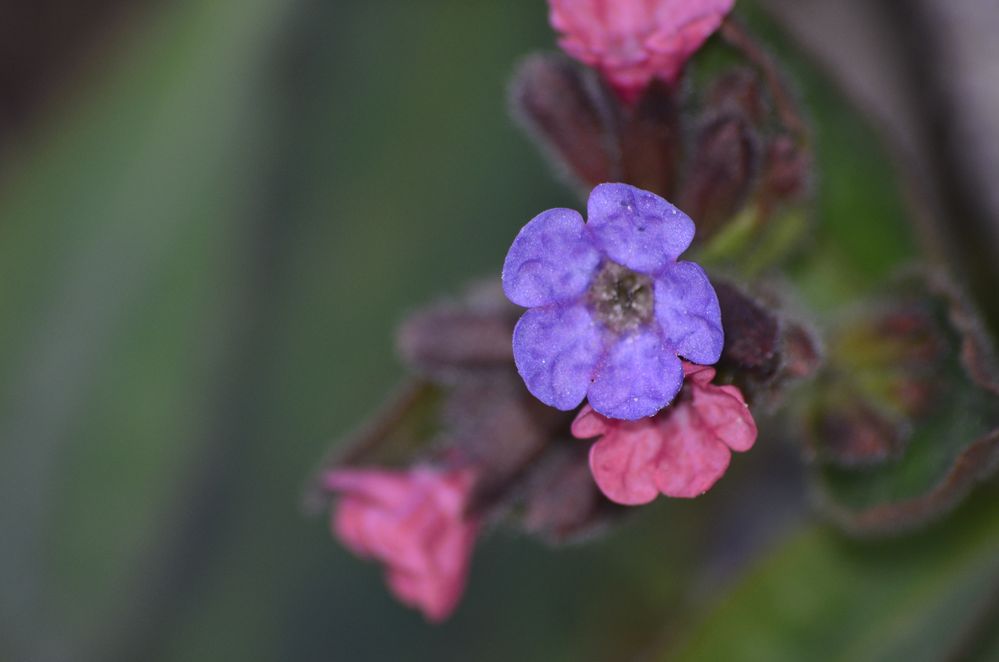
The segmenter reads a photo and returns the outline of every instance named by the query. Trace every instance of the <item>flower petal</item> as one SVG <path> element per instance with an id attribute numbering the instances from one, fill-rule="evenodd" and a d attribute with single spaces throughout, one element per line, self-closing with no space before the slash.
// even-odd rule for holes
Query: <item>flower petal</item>
<path id="1" fill-rule="evenodd" d="M 335 468 L 326 472 L 323 477 L 323 488 L 329 492 L 340 492 L 365 503 L 388 507 L 397 507 L 411 498 L 413 480 L 410 475 L 396 471 L 376 469 Z"/>
<path id="2" fill-rule="evenodd" d="M 372 556 L 372 551 L 367 539 L 365 522 L 369 508 L 362 499 L 355 497 L 344 497 L 333 511 L 331 523 L 333 532 L 343 545 L 356 555 L 363 558 L 368 558 Z"/>
<path id="3" fill-rule="evenodd" d="M 580 296 L 585 291 L 600 260 L 599 253 L 592 243 L 581 215 L 571 209 L 551 209 L 538 215 L 523 228 L 515 239 L 506 257 L 502 274 L 504 291 L 512 303 L 527 307 L 534 307 L 569 301 Z"/>
<path id="4" fill-rule="evenodd" d="M 589 459 L 591 472 L 597 485 L 608 499 L 623 505 L 638 505 L 652 502 L 660 492 L 656 482 L 656 466 L 662 444 L 661 438 L 655 425 L 643 423 L 613 428 L 591 447 Z"/>
<path id="5" fill-rule="evenodd" d="M 551 25 L 562 35 L 559 42 L 565 51 L 584 62 L 601 70 L 615 88 L 628 92 L 627 100 L 634 101 L 652 78 L 657 77 L 673 83 L 687 60 L 719 25 L 735 0 L 611 0 L 549 0 Z"/>
<path id="6" fill-rule="evenodd" d="M 701 267 L 691 262 L 678 262 L 660 274 L 655 281 L 655 314 L 664 336 L 680 356 L 696 363 L 711 364 L 717 362 L 720 357 L 724 342 L 718 298 L 707 276 Z"/>
<path id="7" fill-rule="evenodd" d="M 600 246 L 612 260 L 633 270 L 649 274 L 656 273 L 670 265 L 690 244 L 694 235 L 694 222 L 673 205 L 655 194 L 624 184 L 601 184 L 594 188 L 588 200 L 588 224 Z"/>
<path id="8" fill-rule="evenodd" d="M 515 364 L 529 391 L 544 403 L 561 410 L 571 410 L 580 404 L 586 394 L 594 368 L 601 351 L 600 329 L 584 306 L 578 305 L 566 308 L 556 307 L 531 309 L 523 315 L 514 330 L 513 345 Z"/>
<path id="9" fill-rule="evenodd" d="M 590 449 L 590 467 L 595 481 L 608 498 L 621 504 L 632 505 L 650 502 L 660 492 L 670 497 L 691 498 L 704 494 L 724 474 L 731 460 L 731 450 L 747 451 L 756 439 L 756 426 L 739 389 L 733 386 L 715 386 L 709 382 L 715 373 L 713 368 L 684 363 L 682 368 L 686 374 L 689 396 L 653 417 L 632 421 L 611 420 L 587 406 L 581 411 L 572 425 L 573 436 L 580 438 L 603 435 Z"/>
<path id="10" fill-rule="evenodd" d="M 658 3 L 657 20 L 658 29 L 645 41 L 645 48 L 654 54 L 651 60 L 656 69 L 657 75 L 669 81 L 675 80 L 684 63 L 699 49 L 704 42 L 720 25 L 725 16 L 733 8 L 734 0 L 669 0 Z"/>
<path id="11" fill-rule="evenodd" d="M 709 429 L 699 425 L 689 403 L 685 402 L 681 406 L 671 409 L 669 418 L 662 423 L 662 446 L 657 461 L 655 479 L 658 489 L 667 496 L 683 498 L 693 498 L 706 492 L 724 473 L 730 462 L 731 452 Z"/>
<path id="12" fill-rule="evenodd" d="M 386 580 L 393 593 L 403 603 L 420 609 L 430 622 L 440 622 L 447 619 L 457 606 L 465 589 L 472 550 L 478 530 L 477 525 L 470 523 L 460 526 L 455 526 L 447 519 L 437 522 L 436 535 L 429 538 L 426 553 L 429 566 L 416 572 L 403 565 L 390 566 L 386 573 Z"/>
<path id="13" fill-rule="evenodd" d="M 758 432 L 755 422 L 739 389 L 730 385 L 721 386 L 708 385 L 693 389 L 693 407 L 700 421 L 701 426 L 734 451 L 747 451 L 754 445 Z"/>
<path id="14" fill-rule="evenodd" d="M 479 526 L 477 520 L 466 517 L 465 508 L 475 481 L 475 475 L 467 470 L 443 471 L 425 466 L 417 466 L 408 471 L 345 468 L 332 471 L 326 475 L 326 488 L 343 494 L 333 513 L 334 532 L 350 550 L 363 557 L 376 559 L 385 564 L 388 586 L 402 602 L 420 609 L 431 620 L 443 620 L 453 611 L 465 586 L 470 558 Z M 384 488 L 388 497 L 380 499 L 378 492 Z"/>
<path id="15" fill-rule="evenodd" d="M 663 343 L 659 335 L 651 329 L 643 329 L 620 338 L 609 347 L 609 351 L 597 368 L 594 379 L 587 392 L 589 403 L 597 412 L 616 419 L 634 420 L 653 415 L 667 405 L 681 388 L 683 377 L 683 368 L 674 351 Z"/>
<path id="16" fill-rule="evenodd" d="M 692 384 L 701 385 L 710 384 L 716 374 L 716 370 L 710 366 L 692 363 L 687 361 L 683 361 L 684 378 L 687 383 Z"/>
<path id="17" fill-rule="evenodd" d="M 607 432 L 609 426 L 606 418 L 594 411 L 592 407 L 588 404 L 583 406 L 571 425 L 571 432 L 574 437 L 578 439 L 584 439 L 596 437 Z"/>

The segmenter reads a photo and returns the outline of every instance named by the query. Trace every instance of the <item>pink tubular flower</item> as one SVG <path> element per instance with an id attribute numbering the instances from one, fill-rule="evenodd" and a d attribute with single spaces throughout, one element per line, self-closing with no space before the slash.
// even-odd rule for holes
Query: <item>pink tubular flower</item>
<path id="1" fill-rule="evenodd" d="M 731 385 L 717 386 L 710 383 L 715 374 L 715 369 L 684 362 L 684 369 L 687 379 L 685 394 L 690 394 L 653 417 L 634 421 L 608 419 L 585 405 L 572 424 L 572 434 L 579 439 L 601 437 L 590 449 L 590 468 L 597 485 L 610 500 L 623 505 L 637 505 L 650 502 L 660 493 L 673 497 L 692 498 L 704 493 L 723 475 L 729 464 L 731 451 L 745 451 L 751 448 L 757 437 L 757 428 L 739 389 Z"/>
<path id="2" fill-rule="evenodd" d="M 478 522 L 469 520 L 464 513 L 474 478 L 469 470 L 447 471 L 425 466 L 419 466 L 407 471 L 344 468 L 331 470 L 324 477 L 325 489 L 343 494 L 333 514 L 332 525 L 334 533 L 347 548 L 362 558 L 373 558 L 385 564 L 387 585 L 401 602 L 421 610 L 429 621 L 442 622 L 453 612 L 464 590 L 471 555 L 478 529 Z"/>
<path id="3" fill-rule="evenodd" d="M 652 79 L 657 78 L 671 84 L 676 82 L 687 60 L 719 26 L 734 4 L 734 0 L 549 0 L 551 25 L 562 34 L 559 44 L 568 54 L 599 70 L 627 103 L 635 102 Z"/>

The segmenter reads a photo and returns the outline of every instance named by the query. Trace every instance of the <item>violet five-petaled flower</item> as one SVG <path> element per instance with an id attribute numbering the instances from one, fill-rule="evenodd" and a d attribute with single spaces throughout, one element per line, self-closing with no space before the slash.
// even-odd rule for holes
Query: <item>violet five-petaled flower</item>
<path id="1" fill-rule="evenodd" d="M 504 291 L 512 303 L 529 308 L 516 325 L 512 339 L 516 366 L 530 392 L 541 401 L 560 410 L 572 410 L 586 397 L 594 410 L 610 418 L 633 420 L 654 415 L 674 398 L 682 386 L 684 372 L 679 355 L 696 364 L 713 364 L 719 359 L 724 342 L 718 298 L 702 267 L 676 258 L 687 249 L 694 236 L 694 222 L 670 203 L 655 194 L 625 184 L 611 183 L 596 186 L 589 196 L 586 223 L 578 212 L 568 209 L 551 209 L 536 216 L 518 234 L 506 257 L 502 275 Z"/>
<path id="2" fill-rule="evenodd" d="M 687 60 L 720 25 L 734 4 L 734 0 L 549 0 L 551 25 L 561 33 L 560 46 L 573 57 L 600 70 L 626 102 L 634 102 L 651 80 L 656 78 L 672 84 L 677 80 Z"/>
<path id="3" fill-rule="evenodd" d="M 341 498 L 333 510 L 332 527 L 335 534 L 345 546 L 360 557 L 377 559 L 386 566 L 386 582 L 391 590 L 403 603 L 417 608 L 431 621 L 440 622 L 453 612 L 463 593 L 479 523 L 465 514 L 475 476 L 467 469 L 448 470 L 422 465 L 402 471 L 371 468 L 336 468 L 324 474 L 323 485 L 327 491 L 340 494 Z"/>

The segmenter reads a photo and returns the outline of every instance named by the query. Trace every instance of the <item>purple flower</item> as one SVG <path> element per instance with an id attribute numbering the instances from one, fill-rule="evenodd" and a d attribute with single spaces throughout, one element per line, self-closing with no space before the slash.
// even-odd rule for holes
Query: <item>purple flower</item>
<path id="1" fill-rule="evenodd" d="M 714 364 L 719 358 L 724 342 L 717 296 L 703 269 L 694 263 L 676 260 L 694 237 L 694 223 L 683 212 L 654 194 L 622 183 L 595 186 L 588 200 L 588 222 L 571 209 L 551 209 L 536 216 L 520 231 L 506 257 L 502 275 L 505 294 L 513 303 L 530 308 L 519 320 L 512 337 L 516 366 L 531 393 L 541 401 L 560 410 L 572 410 L 586 397 L 593 409 L 607 417 L 634 420 L 653 415 L 670 403 L 681 387 L 684 373 L 679 355 L 696 364 Z"/>

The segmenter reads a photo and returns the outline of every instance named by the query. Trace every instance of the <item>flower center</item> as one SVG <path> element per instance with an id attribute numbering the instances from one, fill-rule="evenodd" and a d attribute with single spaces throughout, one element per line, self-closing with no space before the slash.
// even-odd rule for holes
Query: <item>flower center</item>
<path id="1" fill-rule="evenodd" d="M 653 284 L 652 279 L 613 262 L 607 261 L 603 265 L 592 282 L 588 294 L 588 300 L 597 318 L 612 330 L 618 332 L 632 330 L 650 321 L 653 317 L 654 307 Z"/>

